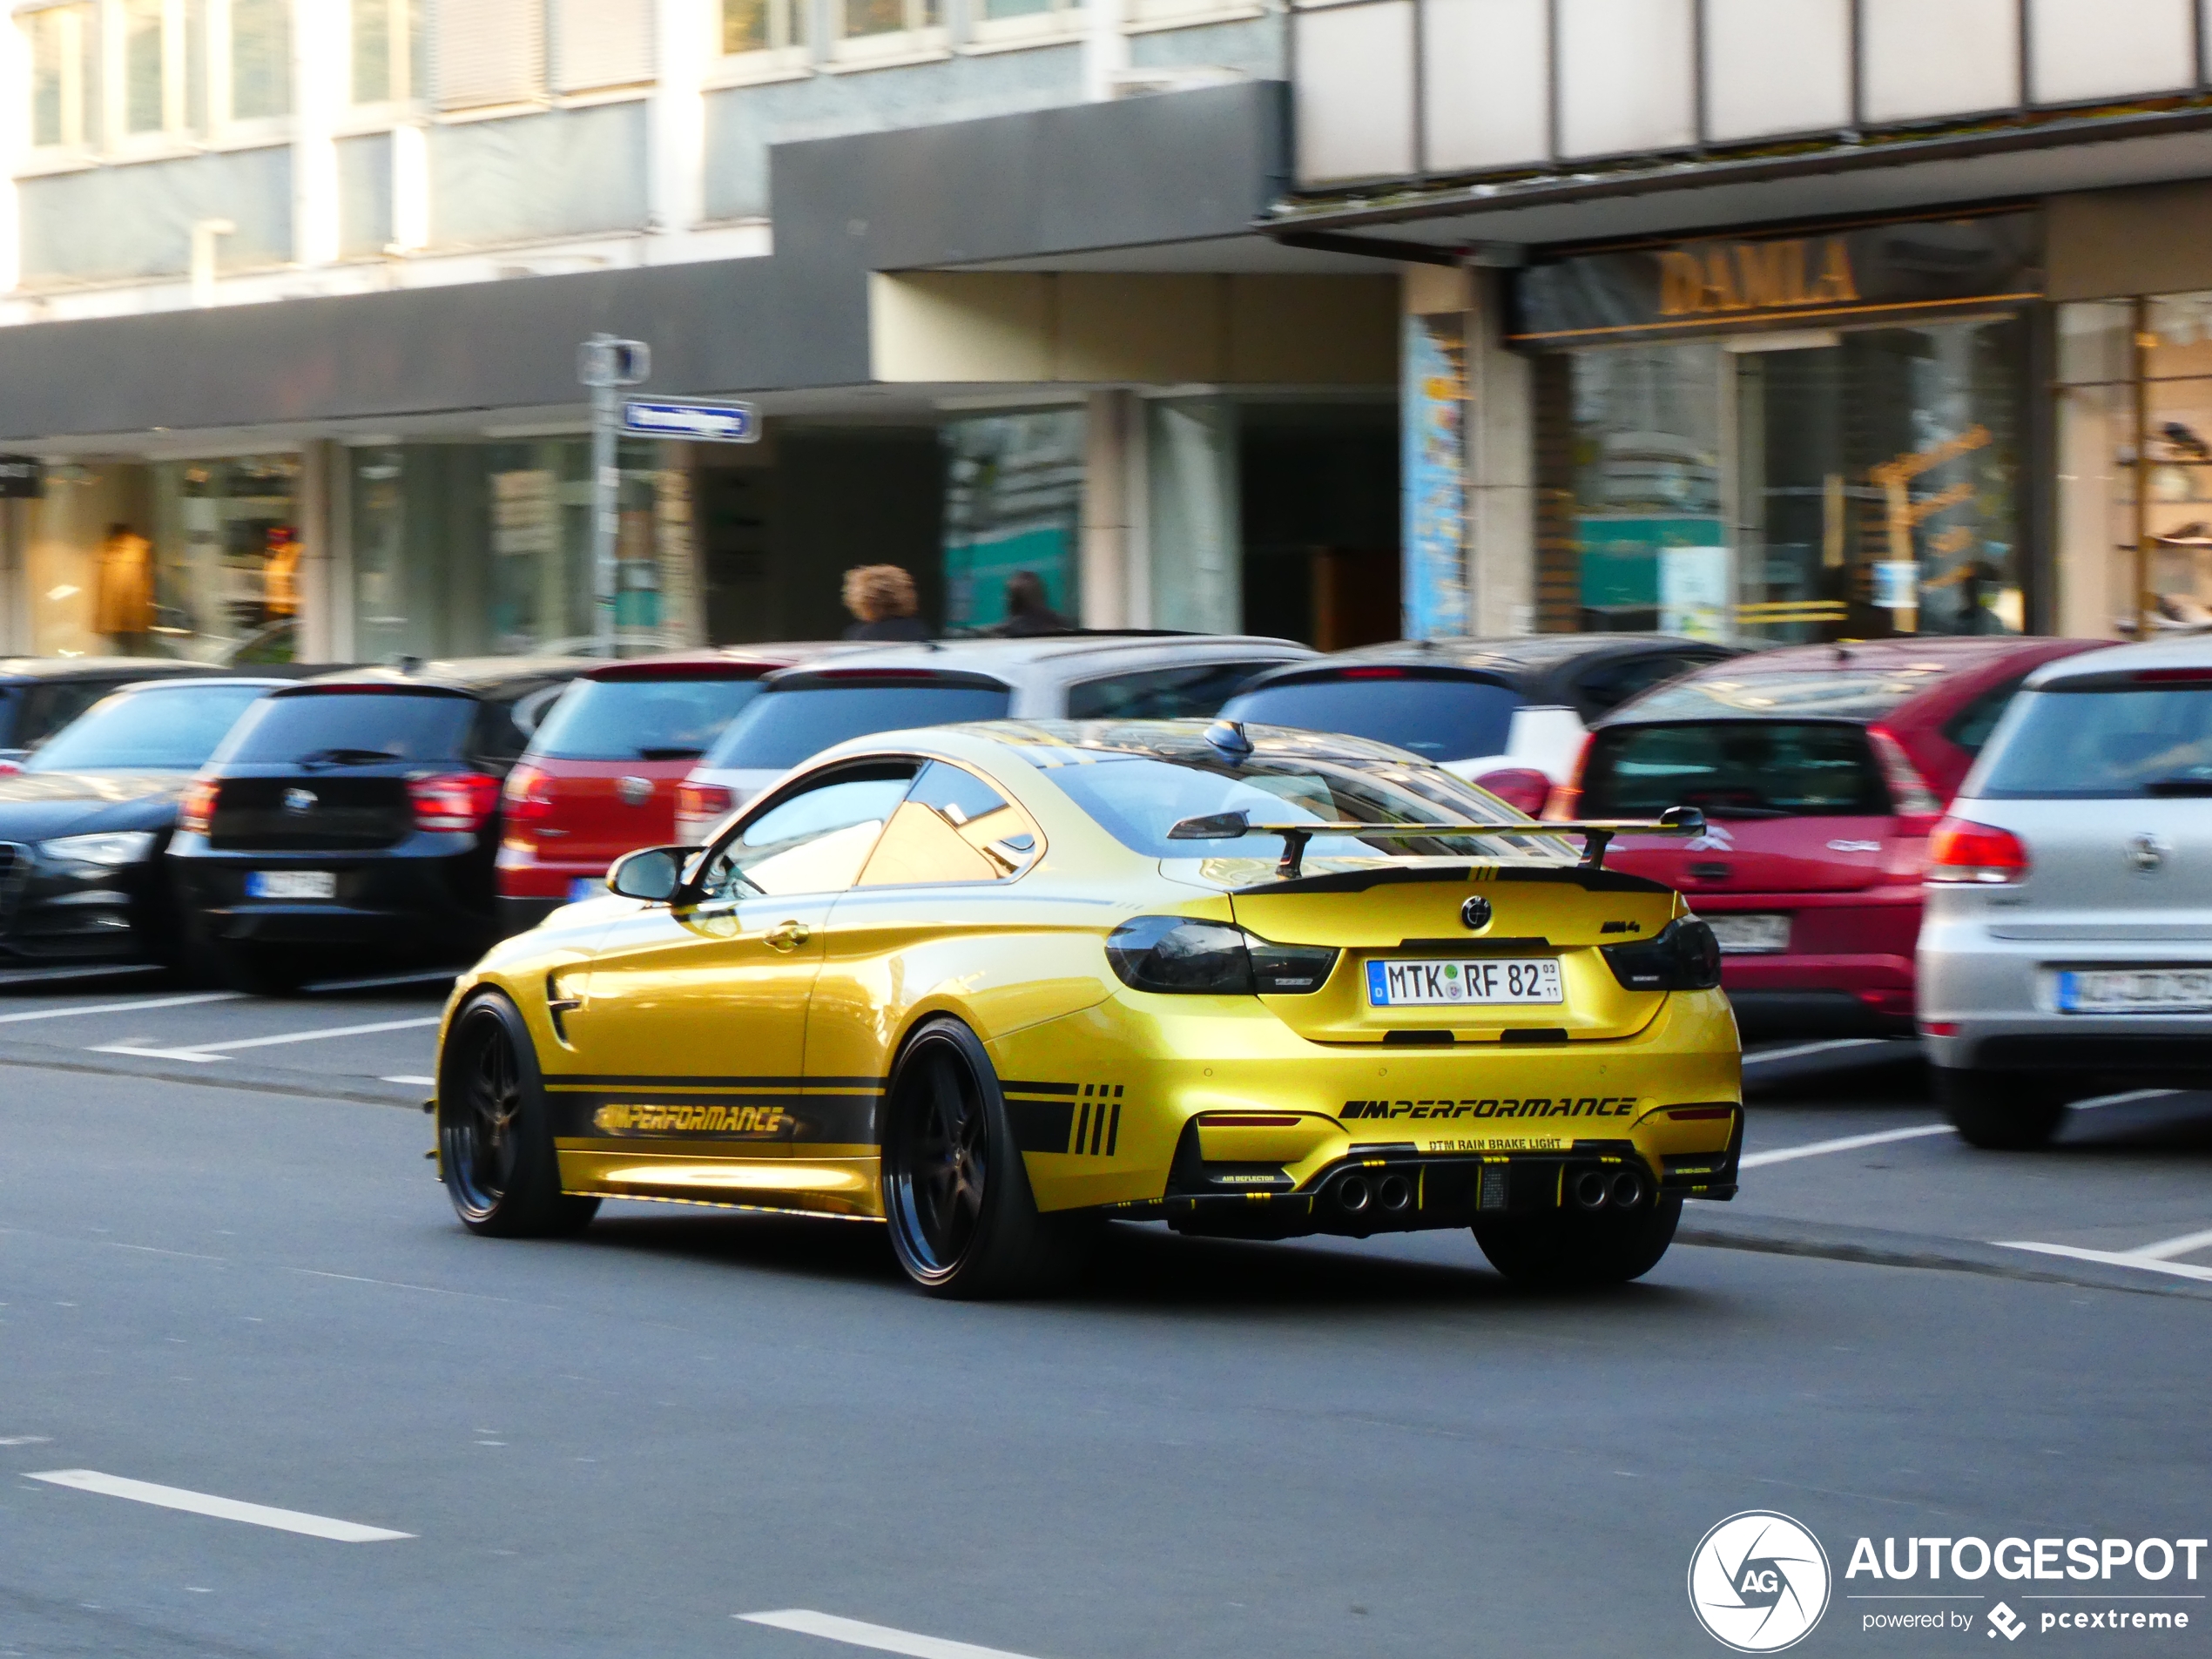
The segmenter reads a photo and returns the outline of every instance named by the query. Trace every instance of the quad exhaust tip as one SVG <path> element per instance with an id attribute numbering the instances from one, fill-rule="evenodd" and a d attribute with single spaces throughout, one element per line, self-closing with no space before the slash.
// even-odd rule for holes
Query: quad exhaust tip
<path id="1" fill-rule="evenodd" d="M 1642 1203 L 1645 1197 L 1645 1183 L 1635 1171 L 1626 1169 L 1609 1173 L 1602 1170 L 1588 1170 L 1575 1176 L 1570 1186 L 1570 1195 L 1576 1206 L 1589 1212 L 1610 1207 L 1622 1210 L 1632 1210 Z"/>
<path id="2" fill-rule="evenodd" d="M 1348 1213 L 1356 1214 L 1364 1213 L 1374 1200 L 1373 1189 L 1365 1177 L 1356 1174 L 1345 1176 L 1338 1184 L 1335 1195 L 1339 1207 Z"/>

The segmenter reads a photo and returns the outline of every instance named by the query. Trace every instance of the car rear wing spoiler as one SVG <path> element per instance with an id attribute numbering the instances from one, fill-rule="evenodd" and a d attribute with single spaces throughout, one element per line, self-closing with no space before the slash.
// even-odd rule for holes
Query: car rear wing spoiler
<path id="1" fill-rule="evenodd" d="M 1255 824 L 1243 810 L 1180 819 L 1166 832 L 1170 840 L 1227 840 L 1258 834 L 1281 837 L 1284 849 L 1277 871 L 1279 880 L 1298 879 L 1306 845 L 1316 834 L 1407 840 L 1467 836 L 1541 835 L 1582 838 L 1584 868 L 1602 868 L 1609 841 L 1620 834 L 1699 836 L 1706 827 L 1704 817 L 1698 809 L 1679 806 L 1667 809 L 1655 820 L 1605 820 L 1486 824 L 1466 821 L 1374 823 L 1351 821 L 1314 821 L 1285 824 Z"/>

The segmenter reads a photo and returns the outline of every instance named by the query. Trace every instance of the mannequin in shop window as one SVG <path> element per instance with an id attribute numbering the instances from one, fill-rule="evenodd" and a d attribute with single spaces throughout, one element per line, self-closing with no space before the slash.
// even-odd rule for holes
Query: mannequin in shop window
<path id="1" fill-rule="evenodd" d="M 273 527 L 266 535 L 266 556 L 264 567 L 264 612 L 268 621 L 294 617 L 298 610 L 298 570 L 301 550 L 295 532 L 288 527 Z"/>
<path id="2" fill-rule="evenodd" d="M 151 542 L 122 523 L 112 523 L 99 552 L 95 584 L 95 631 L 108 637 L 123 654 L 139 654 L 153 624 L 153 578 Z"/>

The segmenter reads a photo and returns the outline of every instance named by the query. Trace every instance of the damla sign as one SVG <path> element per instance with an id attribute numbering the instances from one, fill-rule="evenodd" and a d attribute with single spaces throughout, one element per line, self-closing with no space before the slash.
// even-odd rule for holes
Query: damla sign
<path id="1" fill-rule="evenodd" d="M 1517 274 L 1511 341 L 1534 348 L 1710 333 L 1838 327 L 1914 320 L 2034 299 L 2041 293 L 2039 216 L 2032 212 L 2012 212 L 1852 225 L 1784 234 L 1701 238 L 1618 246 L 1541 260 Z"/>

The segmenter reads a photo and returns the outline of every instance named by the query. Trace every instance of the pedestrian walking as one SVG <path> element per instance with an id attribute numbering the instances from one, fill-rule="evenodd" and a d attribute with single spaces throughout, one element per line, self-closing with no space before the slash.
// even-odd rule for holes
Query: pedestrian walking
<path id="1" fill-rule="evenodd" d="M 1075 624 L 1049 607 L 1042 581 L 1035 572 L 1023 569 L 1008 578 L 1005 587 L 1006 620 L 990 631 L 995 635 L 1011 637 L 1031 637 L 1075 631 Z"/>
<path id="2" fill-rule="evenodd" d="M 900 642 L 921 641 L 929 637 L 929 629 L 919 615 L 918 597 L 912 577 L 905 569 L 890 563 L 849 568 L 843 577 L 842 603 L 857 620 L 845 629 L 843 637 L 848 640 Z"/>

